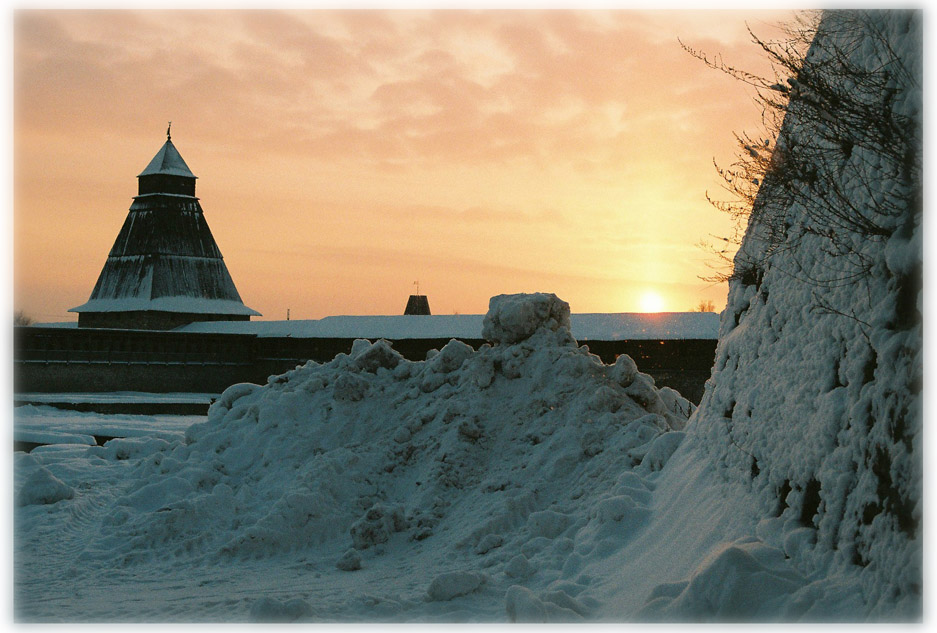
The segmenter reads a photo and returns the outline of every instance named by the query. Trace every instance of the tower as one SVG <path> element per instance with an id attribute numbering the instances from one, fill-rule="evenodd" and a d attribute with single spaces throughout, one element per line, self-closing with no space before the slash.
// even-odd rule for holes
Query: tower
<path id="1" fill-rule="evenodd" d="M 195 191 L 196 178 L 175 147 L 168 129 L 166 142 L 138 177 L 138 192 L 95 285 L 89 301 L 68 311 L 79 313 L 79 327 L 146 329 L 171 329 L 194 321 L 245 320 L 261 314 L 244 305 L 208 226 Z"/>

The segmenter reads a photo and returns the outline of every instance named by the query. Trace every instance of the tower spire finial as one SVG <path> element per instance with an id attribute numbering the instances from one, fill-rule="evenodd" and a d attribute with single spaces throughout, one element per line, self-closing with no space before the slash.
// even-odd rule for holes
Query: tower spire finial
<path id="1" fill-rule="evenodd" d="M 171 121 L 169 121 L 169 124 L 167 128 L 167 141 L 170 141 L 171 139 Z"/>

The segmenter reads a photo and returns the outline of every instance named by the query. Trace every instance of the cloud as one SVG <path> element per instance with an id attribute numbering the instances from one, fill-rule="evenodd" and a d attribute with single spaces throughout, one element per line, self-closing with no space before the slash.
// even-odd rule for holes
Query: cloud
<path id="1" fill-rule="evenodd" d="M 391 270 L 394 253 L 405 269 L 416 244 L 431 242 L 434 261 L 452 261 L 464 282 L 468 265 L 479 275 L 575 280 L 620 278 L 634 273 L 628 253 L 663 253 L 677 261 L 680 243 L 693 245 L 710 230 L 695 218 L 705 189 L 713 187 L 711 158 L 732 159 L 731 132 L 757 120 L 741 87 L 684 53 L 675 38 L 746 65 L 756 58 L 738 14 L 541 11 L 306 11 L 302 12 L 232 11 L 17 11 L 14 20 L 14 103 L 18 214 L 28 228 L 61 226 L 64 235 L 80 230 L 103 238 L 68 252 L 97 268 L 113 236 L 100 208 L 106 201 L 108 221 L 125 212 L 134 177 L 156 150 L 167 121 L 173 120 L 174 139 L 200 179 L 198 186 L 229 264 L 249 277 L 236 280 L 241 290 L 265 286 L 251 266 L 236 263 L 250 250 L 318 244 L 324 229 L 341 248 L 381 249 L 389 235 L 400 244 L 372 267 Z M 28 238 L 17 244 L 25 262 L 37 260 L 45 247 Z M 482 265 L 490 250 L 502 261 Z M 341 242 L 343 230 L 360 241 Z M 688 264 L 683 277 L 696 278 Z"/>
<path id="2" fill-rule="evenodd" d="M 234 135 L 270 151 L 293 152 L 322 160 L 355 158 L 378 162 L 398 158 L 419 162 L 443 160 L 467 161 L 556 160 L 587 154 L 593 165 L 621 161 L 620 145 L 635 143 L 650 125 L 665 138 L 669 132 L 659 113 L 671 104 L 711 89 L 718 77 L 703 74 L 673 40 L 657 40 L 647 26 L 650 18 L 612 13 L 610 20 L 573 12 L 457 12 L 385 14 L 371 12 L 294 14 L 277 12 L 223 13 L 25 13 L 18 14 L 16 33 L 17 98 L 19 121 L 26 127 L 142 130 L 140 122 L 172 116 L 188 118 L 200 135 L 218 142 Z M 339 23 L 345 36 L 336 35 Z"/>

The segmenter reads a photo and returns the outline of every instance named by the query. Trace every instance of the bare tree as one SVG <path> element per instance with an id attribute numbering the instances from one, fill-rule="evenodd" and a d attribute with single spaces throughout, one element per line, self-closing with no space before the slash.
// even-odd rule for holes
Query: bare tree
<path id="1" fill-rule="evenodd" d="M 758 284 L 766 262 L 733 255 L 750 224 L 758 224 L 761 238 L 768 244 L 759 257 L 768 259 L 781 248 L 795 254 L 797 241 L 807 233 L 820 237 L 826 254 L 833 255 L 827 276 L 808 275 L 793 257 L 794 269 L 785 271 L 821 287 L 861 282 L 875 263 L 862 253 L 861 242 L 885 240 L 909 219 L 919 223 L 922 210 L 922 141 L 920 127 L 893 105 L 901 93 L 921 89 L 921 81 L 892 49 L 869 12 L 836 11 L 828 14 L 818 35 L 818 13 L 807 13 L 786 28 L 786 39 L 766 41 L 749 31 L 753 42 L 767 55 L 775 69 L 773 77 L 761 77 L 725 64 L 681 43 L 685 50 L 709 65 L 755 88 L 755 100 L 763 112 L 764 131 L 759 135 L 737 134 L 738 160 L 728 168 L 715 166 L 732 198 L 726 202 L 707 196 L 715 207 L 734 218 L 734 234 L 719 237 L 707 247 L 716 255 L 715 275 L 705 279 L 712 281 L 735 279 Z M 859 63 L 854 52 L 872 39 L 880 52 L 873 63 Z M 807 217 L 793 233 L 790 219 L 778 209 L 802 208 Z M 796 128 L 810 133 L 780 133 L 783 128 Z M 861 201 L 854 195 L 857 185 L 863 194 Z"/>
<path id="2" fill-rule="evenodd" d="M 700 301 L 695 310 L 695 311 L 700 312 L 715 312 L 715 306 L 711 300 L 700 300 Z"/>

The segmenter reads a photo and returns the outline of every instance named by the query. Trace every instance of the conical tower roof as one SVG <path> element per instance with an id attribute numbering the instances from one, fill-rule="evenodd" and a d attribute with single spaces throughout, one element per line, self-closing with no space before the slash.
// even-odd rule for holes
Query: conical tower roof
<path id="1" fill-rule="evenodd" d="M 146 167 L 137 177 L 160 174 L 186 177 L 191 178 L 197 178 L 191 171 L 173 144 L 170 138 L 167 140 L 163 146 Z"/>
<path id="2" fill-rule="evenodd" d="M 139 191 L 111 250 L 88 302 L 68 311 L 81 313 L 133 313 L 150 312 L 173 313 L 177 322 L 189 316 L 191 320 L 244 318 L 261 315 L 243 304 L 207 223 L 195 192 L 195 177 L 167 135 L 167 141 L 139 176 Z"/>

